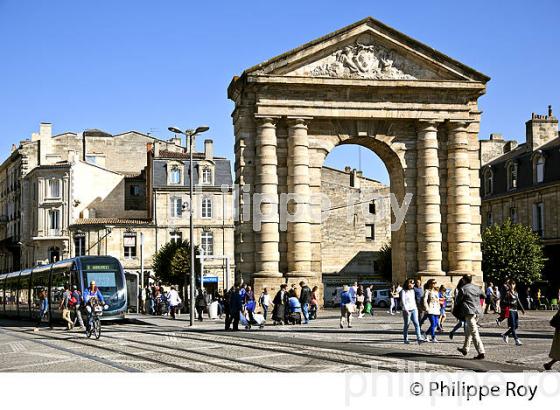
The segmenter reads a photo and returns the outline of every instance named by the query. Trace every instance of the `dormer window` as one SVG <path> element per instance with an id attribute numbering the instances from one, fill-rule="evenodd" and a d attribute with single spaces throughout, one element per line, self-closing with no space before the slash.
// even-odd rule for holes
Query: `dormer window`
<path id="1" fill-rule="evenodd" d="M 509 162 L 507 166 L 507 180 L 508 190 L 513 190 L 517 188 L 517 163 L 513 162 Z"/>
<path id="2" fill-rule="evenodd" d="M 542 183 L 544 180 L 545 163 L 545 159 L 543 155 L 539 154 L 534 158 L 533 163 L 533 167 L 534 183 L 539 184 L 537 183 Z"/>
<path id="3" fill-rule="evenodd" d="M 202 170 L 202 184 L 208 184 L 208 185 L 212 184 L 212 170 L 208 167 L 204 167 Z"/>
<path id="4" fill-rule="evenodd" d="M 484 188 L 484 195 L 487 196 L 492 194 L 493 192 L 493 173 L 491 169 L 487 168 L 484 172 L 483 176 Z"/>
<path id="5" fill-rule="evenodd" d="M 177 164 L 172 164 L 168 166 L 168 184 L 171 185 L 180 185 L 182 181 L 182 171 L 181 167 Z"/>

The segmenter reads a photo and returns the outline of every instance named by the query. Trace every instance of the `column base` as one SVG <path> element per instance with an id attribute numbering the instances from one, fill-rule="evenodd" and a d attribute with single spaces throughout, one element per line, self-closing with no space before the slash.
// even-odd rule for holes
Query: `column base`
<path id="1" fill-rule="evenodd" d="M 254 278 L 282 278 L 283 276 L 284 275 L 280 272 L 260 271 L 255 273 L 251 276 Z"/>
<path id="2" fill-rule="evenodd" d="M 415 274 L 419 277 L 434 276 L 446 276 L 446 273 L 443 271 L 419 271 Z"/>
<path id="3" fill-rule="evenodd" d="M 293 277 L 303 277 L 301 278 L 310 277 L 314 277 L 317 275 L 313 272 L 309 271 L 289 271 L 291 272 L 287 272 L 285 276 L 288 277 L 292 278 Z"/>
<path id="4" fill-rule="evenodd" d="M 284 277 L 254 277 L 252 280 L 252 284 L 256 299 L 260 296 L 264 288 L 267 288 L 268 292 L 270 296 L 271 300 L 273 299 L 280 288 L 280 285 L 286 283 Z M 270 314 L 273 312 L 269 312 Z"/>

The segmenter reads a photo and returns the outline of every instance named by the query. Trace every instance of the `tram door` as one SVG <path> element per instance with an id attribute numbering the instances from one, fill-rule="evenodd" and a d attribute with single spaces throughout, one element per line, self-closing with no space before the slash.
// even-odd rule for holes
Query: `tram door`
<path id="1" fill-rule="evenodd" d="M 126 308 L 127 313 L 139 313 L 138 299 L 139 285 L 139 277 L 138 273 L 125 272 L 126 283 L 127 293 L 127 310 Z"/>

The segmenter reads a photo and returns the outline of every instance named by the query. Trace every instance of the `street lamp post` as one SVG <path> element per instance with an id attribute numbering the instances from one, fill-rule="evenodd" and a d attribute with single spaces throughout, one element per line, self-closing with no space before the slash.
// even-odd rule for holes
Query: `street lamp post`
<path id="1" fill-rule="evenodd" d="M 193 210 L 193 137 L 198 134 L 208 131 L 210 127 L 204 126 L 199 126 L 194 130 L 190 129 L 183 131 L 175 127 L 168 127 L 169 131 L 178 134 L 183 134 L 189 139 L 189 181 L 190 185 L 189 190 L 189 229 L 191 253 L 190 258 L 190 285 L 191 289 L 190 294 L 190 326 L 194 326 L 195 294 L 195 271 L 194 267 L 195 263 L 194 248 Z"/>

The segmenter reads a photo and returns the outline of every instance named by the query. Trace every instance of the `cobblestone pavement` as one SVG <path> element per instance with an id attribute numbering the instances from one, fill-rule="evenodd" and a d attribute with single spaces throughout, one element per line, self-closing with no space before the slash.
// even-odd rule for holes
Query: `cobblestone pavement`
<path id="1" fill-rule="evenodd" d="M 35 332 L 29 322 L 0 319 L 0 371 L 7 372 L 261 372 L 349 372 L 388 371 L 449 371 L 466 370 L 485 371 L 489 370 L 512 371 L 541 370 L 542 363 L 546 361 L 552 338 L 552 329 L 548 324 L 552 312 L 531 312 L 521 317 L 520 332 L 524 345 L 505 344 L 499 334 L 506 329 L 497 327 L 494 315 L 487 315 L 482 321 L 482 335 L 487 353 L 487 361 L 477 361 L 461 356 L 455 349 L 463 344 L 462 330 L 451 341 L 446 333 L 439 336 L 440 343 L 417 345 L 411 328 L 411 344 L 405 345 L 402 341 L 402 320 L 400 315 L 391 316 L 384 311 L 376 311 L 375 315 L 355 320 L 351 329 L 339 329 L 336 309 L 321 312 L 320 318 L 307 325 L 283 326 L 268 325 L 261 329 L 242 330 L 238 332 L 224 332 L 222 320 L 198 322 L 190 329 L 186 315 L 173 322 L 166 317 L 136 316 L 126 323 L 103 323 L 103 332 L 100 340 L 87 339 L 82 332 L 67 332 L 60 326 Z M 446 326 L 447 330 L 455 323 L 451 320 Z"/>

